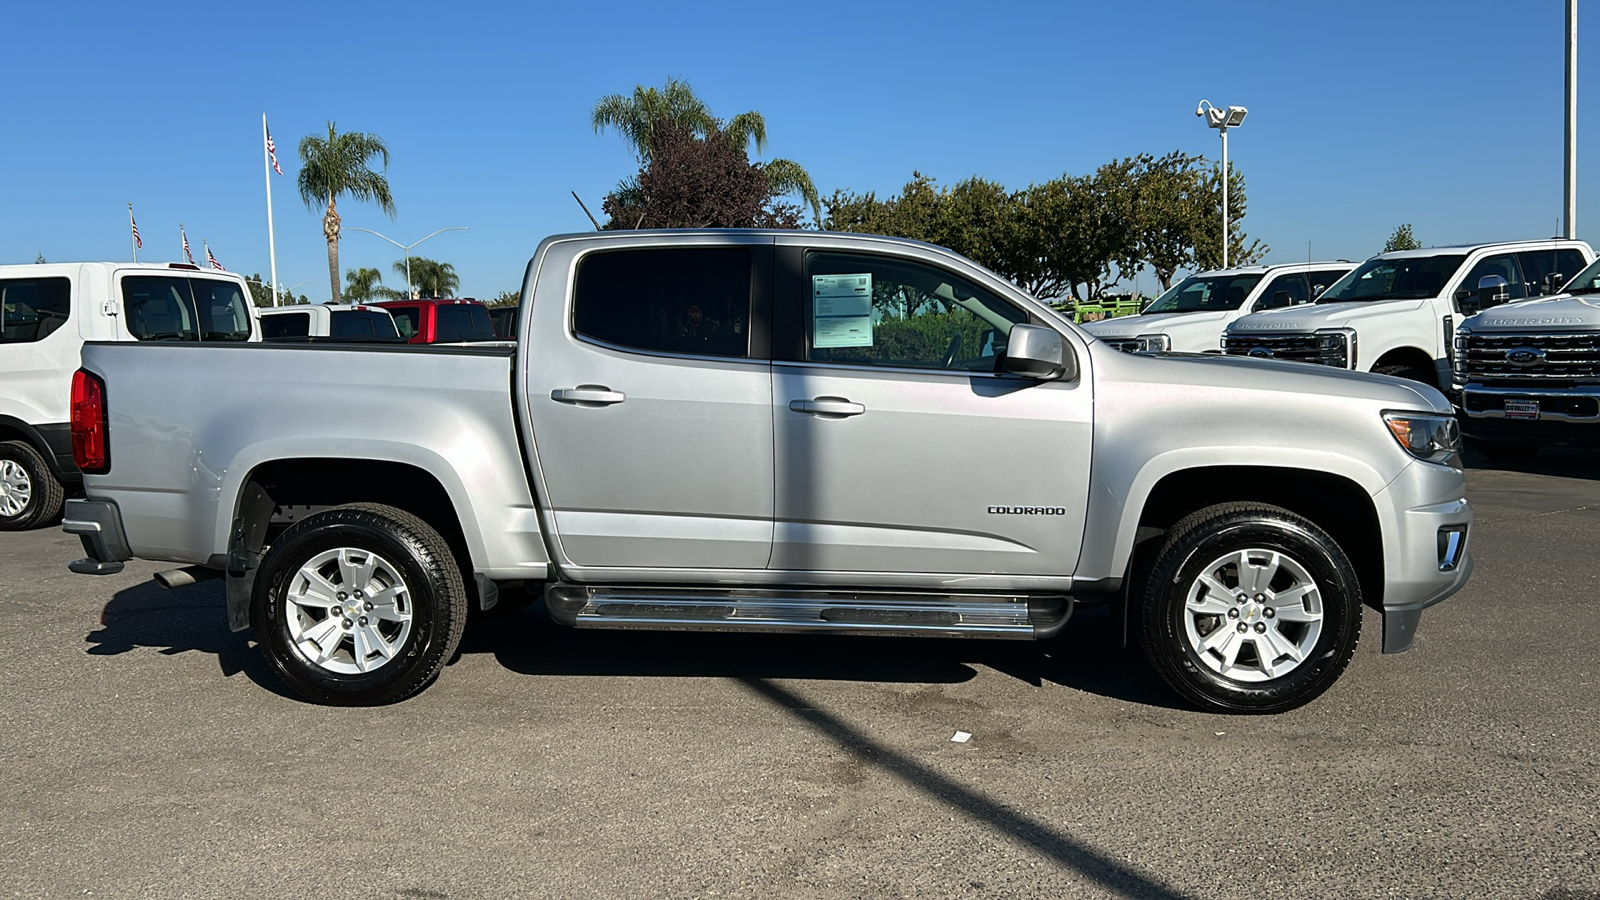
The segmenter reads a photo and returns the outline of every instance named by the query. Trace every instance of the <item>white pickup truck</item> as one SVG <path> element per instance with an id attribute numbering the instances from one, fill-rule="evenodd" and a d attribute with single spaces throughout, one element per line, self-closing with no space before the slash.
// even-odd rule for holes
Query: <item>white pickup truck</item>
<path id="1" fill-rule="evenodd" d="M 1119 317 L 1086 324 L 1084 330 L 1126 352 L 1221 352 L 1221 337 L 1230 323 L 1250 313 L 1304 304 L 1313 301 L 1355 265 L 1347 260 L 1325 262 L 1243 267 L 1202 272 L 1182 280 L 1153 301 L 1140 315 Z"/>
<path id="2" fill-rule="evenodd" d="M 23 530 L 52 522 L 60 512 L 65 494 L 77 489 L 80 474 L 73 464 L 69 425 L 70 387 L 85 341 L 133 341 L 162 340 L 224 342 L 257 340 L 259 333 L 247 286 L 239 275 L 181 265 L 92 262 L 0 266 L 0 444 L 0 530 Z"/>
<path id="3" fill-rule="evenodd" d="M 1486 456 L 1497 459 L 1529 458 L 1544 444 L 1600 449 L 1600 264 L 1599 260 L 1577 275 L 1560 295 L 1495 306 L 1463 321 L 1457 332 L 1454 358 L 1455 394 L 1463 431 Z M 1503 288 L 1492 280 L 1485 291 Z"/>
<path id="4" fill-rule="evenodd" d="M 470 600 L 487 609 L 509 583 L 536 586 L 553 620 L 577 628 L 695 629 L 1045 639 L 1060 632 L 1078 603 L 1108 604 L 1178 694 L 1210 710 L 1271 713 L 1305 703 L 1331 686 L 1354 654 L 1365 605 L 1382 613 L 1384 650 L 1409 648 L 1424 608 L 1456 592 L 1468 578 L 1471 522 L 1452 407 L 1437 390 L 1391 378 L 1213 355 L 1126 354 L 1107 347 L 994 273 L 939 247 L 891 238 L 804 231 L 625 231 L 549 237 L 526 269 L 517 344 L 504 348 L 310 344 L 85 345 L 72 426 L 88 497 L 69 502 L 62 528 L 84 539 L 76 573 L 113 573 L 132 557 L 191 564 L 157 578 L 224 577 L 230 626 L 252 630 L 271 666 L 297 693 L 326 704 L 393 702 L 425 687 L 456 650 Z M 338 415 L 306 415 L 338 383 Z"/>
<path id="5" fill-rule="evenodd" d="M 1333 285 L 1313 304 L 1243 316 L 1229 326 L 1223 341 L 1226 354 L 1292 360 L 1399 376 L 1447 390 L 1450 386 L 1455 325 L 1475 311 L 1480 280 L 1500 276 L 1507 286 L 1496 298 L 1501 302 L 1545 294 L 1595 260 L 1593 250 L 1583 241 L 1555 239 L 1443 247 L 1385 253 L 1367 260 Z"/>

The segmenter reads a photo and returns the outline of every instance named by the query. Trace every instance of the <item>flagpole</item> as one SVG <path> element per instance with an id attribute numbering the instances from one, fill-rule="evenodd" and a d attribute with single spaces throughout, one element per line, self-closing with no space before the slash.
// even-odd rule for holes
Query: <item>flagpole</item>
<path id="1" fill-rule="evenodd" d="M 280 296 L 276 274 L 275 251 L 275 241 L 273 223 L 271 188 L 271 165 L 267 148 L 268 134 L 267 116 L 263 113 L 263 147 L 264 175 L 266 187 L 266 197 L 269 238 L 269 255 L 270 275 L 272 283 L 272 306 L 279 306 Z"/>
<path id="2" fill-rule="evenodd" d="M 136 264 L 138 262 L 137 251 L 137 241 L 134 235 L 135 226 L 132 210 L 132 202 L 128 204 L 130 224 L 130 244 L 132 248 L 133 260 Z"/>
<path id="3" fill-rule="evenodd" d="M 182 250 L 182 244 L 185 243 L 185 238 L 183 225 L 180 221 L 180 253 Z"/>

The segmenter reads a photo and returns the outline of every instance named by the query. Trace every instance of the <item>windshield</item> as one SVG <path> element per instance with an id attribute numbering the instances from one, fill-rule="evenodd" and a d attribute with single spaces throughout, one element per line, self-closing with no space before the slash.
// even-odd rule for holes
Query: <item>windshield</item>
<path id="1" fill-rule="evenodd" d="M 1317 303 L 1431 298 L 1438 296 L 1465 259 L 1465 255 L 1450 254 L 1437 256 L 1370 259 L 1339 280 L 1317 299 Z"/>
<path id="2" fill-rule="evenodd" d="M 1240 308 L 1251 291 L 1264 278 L 1262 274 L 1238 275 L 1191 276 L 1161 295 L 1143 311 L 1147 314 L 1161 313 L 1234 310 Z"/>
<path id="3" fill-rule="evenodd" d="M 1565 292 L 1573 294 L 1589 294 L 1600 293 L 1600 258 L 1576 275 L 1566 288 Z"/>

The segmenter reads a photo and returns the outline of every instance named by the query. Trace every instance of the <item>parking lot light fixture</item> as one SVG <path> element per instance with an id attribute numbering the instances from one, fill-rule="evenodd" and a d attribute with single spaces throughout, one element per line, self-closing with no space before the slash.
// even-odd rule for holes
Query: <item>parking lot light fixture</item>
<path id="1" fill-rule="evenodd" d="M 407 286 L 407 295 L 409 299 L 413 292 L 411 281 L 410 260 L 409 251 L 434 236 L 447 231 L 470 230 L 470 227 L 451 227 L 438 230 L 408 245 L 403 244 L 377 232 L 369 229 L 347 226 L 346 230 L 358 231 L 372 234 L 402 249 L 405 255 Z"/>
<path id="2" fill-rule="evenodd" d="M 1229 231 L 1228 202 L 1228 130 L 1242 124 L 1248 112 L 1247 108 L 1240 106 L 1229 106 L 1224 109 L 1212 106 L 1207 100 L 1202 99 L 1196 107 L 1195 114 L 1206 119 L 1208 127 L 1218 129 L 1221 139 L 1222 236 L 1222 268 L 1228 268 Z"/>

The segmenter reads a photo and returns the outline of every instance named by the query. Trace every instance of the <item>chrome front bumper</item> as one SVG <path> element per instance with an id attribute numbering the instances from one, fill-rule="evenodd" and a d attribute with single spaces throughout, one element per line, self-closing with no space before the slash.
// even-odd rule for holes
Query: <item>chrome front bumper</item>
<path id="1" fill-rule="evenodd" d="M 1588 424 L 1600 424 L 1600 385 L 1580 385 L 1569 387 L 1516 387 L 1487 385 L 1471 382 L 1457 387 L 1462 411 L 1470 419 L 1506 419 L 1503 403 L 1497 403 L 1490 399 L 1511 398 L 1542 401 L 1539 421 L 1555 421 Z M 1572 407 L 1574 399 L 1586 407 L 1591 400 L 1595 402 L 1595 412 L 1591 414 L 1577 414 L 1554 407 L 1546 408 L 1550 403 Z M 1473 399 L 1481 401 L 1478 405 L 1486 408 L 1473 409 Z"/>

